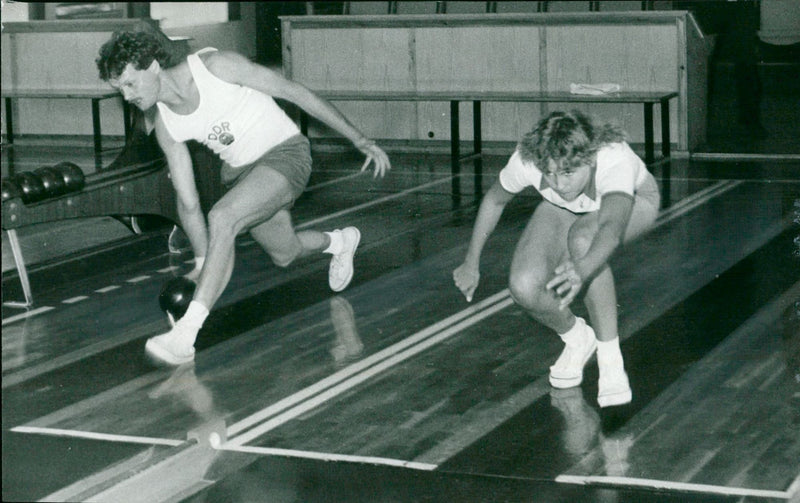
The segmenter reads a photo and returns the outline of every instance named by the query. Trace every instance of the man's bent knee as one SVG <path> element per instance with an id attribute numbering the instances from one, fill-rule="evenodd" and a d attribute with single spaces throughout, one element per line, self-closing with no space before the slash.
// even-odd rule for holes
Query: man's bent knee
<path id="1" fill-rule="evenodd" d="M 233 213 L 226 207 L 221 205 L 216 205 L 209 211 L 208 220 L 209 232 L 213 235 L 218 235 L 231 234 L 232 236 L 236 236 L 240 230 L 240 223 Z"/>
<path id="2" fill-rule="evenodd" d="M 282 253 L 284 254 L 272 253 L 268 252 L 273 264 L 281 268 L 285 268 L 292 264 L 296 259 L 299 255 L 299 253 L 290 254 Z"/>

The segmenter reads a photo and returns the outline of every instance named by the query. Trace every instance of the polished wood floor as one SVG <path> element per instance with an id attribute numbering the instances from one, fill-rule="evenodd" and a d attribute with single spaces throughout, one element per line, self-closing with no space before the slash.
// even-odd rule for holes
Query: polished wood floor
<path id="1" fill-rule="evenodd" d="M 451 272 L 463 257 L 477 207 L 469 169 L 461 179 L 463 197 L 453 199 L 447 156 L 394 153 L 392 173 L 383 181 L 357 174 L 360 160 L 349 154 L 319 152 L 309 188 L 293 209 L 297 227 L 326 230 L 354 224 L 362 231 L 354 281 L 346 291 L 335 295 L 327 288 L 327 260 L 309 257 L 285 269 L 276 268 L 251 238 L 239 237 L 233 279 L 200 334 L 196 363 L 176 369 L 155 368 L 143 357 L 144 340 L 168 328 L 155 299 L 163 281 L 190 268 L 191 254 L 169 254 L 164 227 L 136 236 L 122 234 L 86 252 L 76 251 L 32 269 L 35 304 L 29 311 L 2 307 L 3 501 L 787 501 L 800 491 L 800 312 L 800 165 L 797 161 L 697 162 L 679 159 L 654 168 L 667 203 L 652 232 L 625 248 L 612 262 L 618 284 L 622 345 L 635 397 L 630 405 L 600 410 L 596 403 L 597 368 L 590 362 L 582 387 L 556 391 L 547 384 L 547 369 L 560 351 L 559 339 L 512 304 L 506 285 L 512 249 L 539 198 L 530 192 L 513 200 L 484 253 L 481 286 L 469 305 L 452 284 Z M 3 274 L 3 300 L 21 296 L 17 277 L 10 270 Z M 89 226 L 63 239 L 86 243 L 108 230 Z M 483 188 L 491 184 L 506 157 L 486 159 Z"/>

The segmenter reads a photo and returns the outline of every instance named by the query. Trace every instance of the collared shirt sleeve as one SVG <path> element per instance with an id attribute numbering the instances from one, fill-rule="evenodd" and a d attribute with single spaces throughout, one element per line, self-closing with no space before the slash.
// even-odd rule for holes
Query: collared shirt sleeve
<path id="1" fill-rule="evenodd" d="M 537 171 L 530 166 L 526 166 L 523 162 L 518 151 L 515 151 L 504 168 L 500 171 L 499 178 L 500 183 L 503 188 L 510 193 L 517 194 L 527 187 L 532 186 L 536 187 L 536 181 L 530 177 Z"/>
<path id="2" fill-rule="evenodd" d="M 641 161 L 631 149 L 622 143 L 607 145 L 598 151 L 597 160 L 597 171 L 595 176 L 596 188 L 598 199 L 609 193 L 621 193 L 633 197 Z"/>

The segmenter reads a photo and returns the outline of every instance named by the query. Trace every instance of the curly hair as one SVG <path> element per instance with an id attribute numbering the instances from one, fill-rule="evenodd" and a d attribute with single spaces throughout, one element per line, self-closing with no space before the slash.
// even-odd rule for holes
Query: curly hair
<path id="1" fill-rule="evenodd" d="M 155 59 L 164 67 L 171 66 L 170 56 L 157 37 L 149 33 L 140 31 L 136 32 L 116 32 L 112 35 L 111 39 L 101 46 L 98 57 L 95 61 L 98 69 L 100 78 L 105 81 L 119 77 L 130 62 L 137 70 L 146 69 Z"/>
<path id="2" fill-rule="evenodd" d="M 541 120 L 533 130 L 523 136 L 517 147 L 522 159 L 527 162 L 532 162 L 544 172 L 549 172 L 550 160 L 554 161 L 558 171 L 569 171 L 581 165 L 593 163 L 597 151 L 606 144 L 624 141 L 627 137 L 620 128 L 611 124 L 598 125 L 593 118 L 577 110 L 568 112 L 556 111 Z"/>

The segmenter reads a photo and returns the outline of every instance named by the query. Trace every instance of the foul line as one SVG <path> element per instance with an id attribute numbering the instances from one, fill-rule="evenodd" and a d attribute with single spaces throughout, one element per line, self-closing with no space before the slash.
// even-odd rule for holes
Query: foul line
<path id="1" fill-rule="evenodd" d="M 660 480 L 613 476 L 590 476 L 560 475 L 555 478 L 556 482 L 582 485 L 593 484 L 599 484 L 641 487 L 664 490 L 675 490 L 689 492 L 718 494 L 722 495 L 764 497 L 772 498 L 789 499 L 792 493 L 785 491 L 780 491 L 742 488 L 704 484 L 668 481 Z"/>
<path id="2" fill-rule="evenodd" d="M 287 449 L 249 446 L 233 446 L 224 444 L 217 449 L 223 451 L 228 451 L 276 456 L 295 457 L 328 461 L 340 461 L 373 464 L 409 468 L 419 470 L 431 471 L 436 469 L 438 465 L 380 457 L 349 455 Z"/>
<path id="3" fill-rule="evenodd" d="M 138 443 L 152 445 L 157 445 L 178 446 L 184 444 L 187 440 L 179 440 L 149 437 L 100 433 L 76 430 L 29 426 L 19 426 L 11 429 L 10 431 L 21 433 L 27 433 L 40 434 L 63 437 L 69 437 L 118 442 Z"/>

